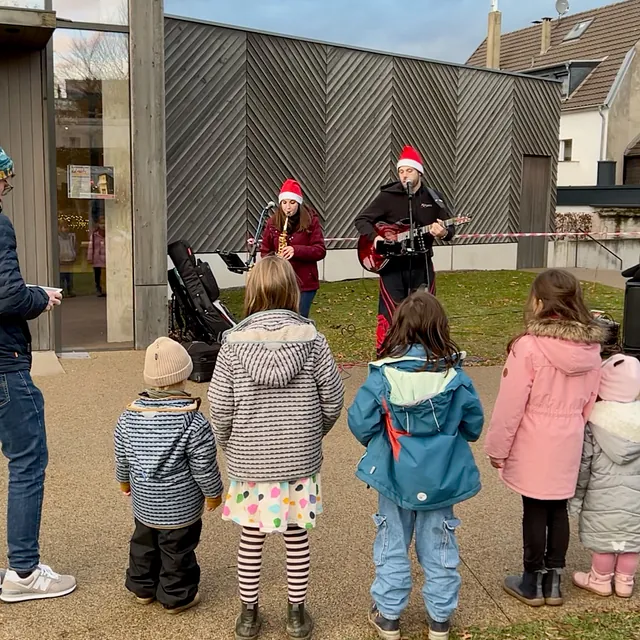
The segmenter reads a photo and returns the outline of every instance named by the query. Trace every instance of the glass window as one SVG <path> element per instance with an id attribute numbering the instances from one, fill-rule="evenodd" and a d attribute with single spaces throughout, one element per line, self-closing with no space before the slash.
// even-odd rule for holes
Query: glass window
<path id="1" fill-rule="evenodd" d="M 31 9 L 38 9 L 43 10 L 45 7 L 45 0 L 0 0 L 0 7 L 24 8 Z"/>
<path id="2" fill-rule="evenodd" d="M 53 0 L 53 9 L 56 11 L 58 19 L 65 20 L 71 20 L 77 22 L 124 25 L 128 24 L 128 4 L 127 0 Z"/>
<path id="3" fill-rule="evenodd" d="M 589 27 L 592 23 L 593 19 L 583 21 L 576 24 L 567 34 L 564 38 L 564 41 L 569 41 L 579 39 Z"/>
<path id="4" fill-rule="evenodd" d="M 60 281 L 67 299 L 62 307 L 62 349 L 95 349 L 133 346 L 133 282 L 129 80 L 128 34 L 58 29 L 54 35 L 54 94 L 56 129 L 58 243 Z"/>
<path id="5" fill-rule="evenodd" d="M 572 139 L 566 139 L 560 141 L 560 154 L 559 159 L 563 162 L 568 162 L 572 161 Z"/>

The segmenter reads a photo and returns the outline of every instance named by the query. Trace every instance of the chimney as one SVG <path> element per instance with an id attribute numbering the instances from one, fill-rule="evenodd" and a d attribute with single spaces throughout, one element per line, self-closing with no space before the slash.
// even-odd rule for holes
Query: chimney
<path id="1" fill-rule="evenodd" d="M 501 28 L 501 13 L 498 9 L 498 0 L 492 0 L 491 7 L 491 11 L 488 18 L 487 56 L 486 66 L 489 68 L 500 69 L 500 63 Z"/>
<path id="2" fill-rule="evenodd" d="M 540 55 L 546 54 L 549 50 L 551 46 L 551 29 L 552 19 L 548 17 L 542 18 L 541 43 L 541 48 Z"/>

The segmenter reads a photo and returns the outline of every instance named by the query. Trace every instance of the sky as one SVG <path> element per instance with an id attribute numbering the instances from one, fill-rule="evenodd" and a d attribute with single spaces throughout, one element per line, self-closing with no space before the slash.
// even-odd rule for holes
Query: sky
<path id="1" fill-rule="evenodd" d="M 396 0 L 236 0 L 165 0 L 165 13 L 178 15 L 272 32 L 384 51 L 452 62 L 464 63 L 486 36 L 488 14 L 491 4 L 490 0 L 420 0 L 400 2 Z M 556 17 L 555 0 L 499 0 L 499 9 L 502 13 L 503 33 L 529 26 L 533 21 L 546 16 Z M 612 3 L 605 0 L 570 0 L 569 15 Z"/>

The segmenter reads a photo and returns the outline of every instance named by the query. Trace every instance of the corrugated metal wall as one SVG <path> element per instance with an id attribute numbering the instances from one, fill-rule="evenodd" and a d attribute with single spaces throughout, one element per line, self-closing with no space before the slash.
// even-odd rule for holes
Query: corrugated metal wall
<path id="1" fill-rule="evenodd" d="M 458 213 L 474 216 L 469 232 L 506 232 L 518 230 L 522 155 L 543 155 L 552 157 L 553 175 L 549 214 L 555 209 L 555 178 L 557 167 L 560 91 L 554 84 L 521 77 L 260 34 L 189 21 L 166 18 L 167 155 L 170 239 L 187 238 L 196 251 L 243 250 L 248 222 L 251 228 L 263 204 L 276 197 L 283 179 L 292 176 L 301 181 L 307 201 L 320 213 L 327 238 L 355 236 L 352 219 L 376 194 L 380 185 L 394 177 L 397 156 L 403 144 L 412 144 L 422 152 L 427 181 L 443 192 Z M 334 248 L 353 245 L 340 242 L 329 245 Z"/>

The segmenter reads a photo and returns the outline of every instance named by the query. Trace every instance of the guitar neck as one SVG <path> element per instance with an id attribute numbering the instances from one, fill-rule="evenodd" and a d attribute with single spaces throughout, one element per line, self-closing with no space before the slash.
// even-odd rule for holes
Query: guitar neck
<path id="1" fill-rule="evenodd" d="M 426 225 L 421 227 L 413 230 L 415 235 L 422 235 L 428 233 L 431 225 Z M 443 225 L 446 229 L 458 223 L 458 218 L 452 218 L 441 221 Z M 397 242 L 402 242 L 410 238 L 410 231 L 405 231 L 397 235 Z"/>

